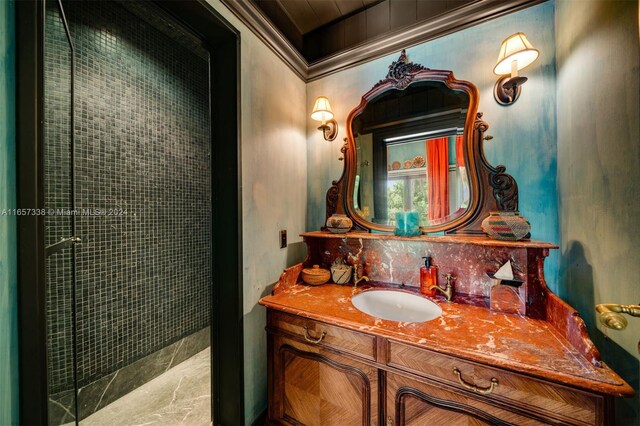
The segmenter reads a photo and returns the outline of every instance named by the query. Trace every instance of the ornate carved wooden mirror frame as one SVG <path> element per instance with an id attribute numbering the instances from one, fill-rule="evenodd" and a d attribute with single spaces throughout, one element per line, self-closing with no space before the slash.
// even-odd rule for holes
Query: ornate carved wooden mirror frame
<path id="1" fill-rule="evenodd" d="M 506 168 L 502 165 L 495 167 L 490 165 L 484 155 L 483 142 L 493 137 L 484 135 L 489 126 L 482 119 L 482 113 L 477 112 L 479 97 L 477 87 L 469 82 L 455 79 L 452 71 L 444 70 L 432 70 L 408 61 L 404 49 L 399 58 L 390 65 L 386 78 L 374 85 L 372 89 L 362 96 L 361 102 L 349 115 L 346 123 L 347 137 L 342 148 L 345 162 L 342 177 L 333 183 L 326 196 L 326 218 L 335 213 L 345 213 L 352 219 L 356 229 L 372 231 L 393 232 L 393 227 L 368 221 L 359 215 L 353 205 L 353 196 L 357 166 L 356 147 L 352 127 L 354 119 L 364 110 L 371 100 L 385 92 L 392 90 L 404 90 L 413 83 L 428 81 L 440 81 L 450 89 L 463 91 L 470 97 L 466 116 L 463 136 L 464 160 L 469 174 L 470 196 L 468 207 L 461 215 L 446 223 L 421 228 L 423 233 L 445 232 L 447 234 L 483 234 L 480 223 L 492 211 L 518 211 L 518 195 L 517 184 L 514 178 L 505 172 Z"/>

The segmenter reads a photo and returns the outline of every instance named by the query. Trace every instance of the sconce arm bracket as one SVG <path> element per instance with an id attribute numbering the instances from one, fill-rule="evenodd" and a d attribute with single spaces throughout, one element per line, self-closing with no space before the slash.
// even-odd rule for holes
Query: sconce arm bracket
<path id="1" fill-rule="evenodd" d="M 331 119 L 317 128 L 322 131 L 324 136 L 324 139 L 328 141 L 332 141 L 336 138 L 338 131 L 338 124 L 335 119 Z"/>
<path id="2" fill-rule="evenodd" d="M 507 106 L 516 102 L 520 95 L 521 91 L 521 85 L 527 81 L 527 77 L 517 77 L 511 78 L 510 75 L 506 75 L 499 78 L 494 85 L 494 97 L 497 103 L 503 106 Z"/>

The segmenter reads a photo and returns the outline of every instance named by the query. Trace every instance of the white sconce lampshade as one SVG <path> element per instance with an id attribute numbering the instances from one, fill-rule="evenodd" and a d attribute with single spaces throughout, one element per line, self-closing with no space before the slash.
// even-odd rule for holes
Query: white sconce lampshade
<path id="1" fill-rule="evenodd" d="M 311 118 L 322 123 L 317 129 L 323 131 L 323 136 L 325 140 L 330 141 L 334 140 L 337 134 L 338 128 L 337 122 L 333 119 L 334 115 L 331 109 L 328 98 L 324 96 L 320 96 L 315 101 L 312 113 Z"/>
<path id="2" fill-rule="evenodd" d="M 529 65 L 537 59 L 539 55 L 539 51 L 533 47 L 524 33 L 518 32 L 510 36 L 503 41 L 500 48 L 498 59 L 493 71 L 495 74 L 501 76 L 494 86 L 494 99 L 501 105 L 505 106 L 512 105 L 519 98 L 522 85 L 527 81 L 527 77 L 517 75 L 518 71 Z"/>
<path id="3" fill-rule="evenodd" d="M 510 74 L 512 70 L 512 64 L 515 60 L 517 70 L 522 69 L 529 65 L 536 60 L 539 55 L 539 51 L 532 46 L 524 33 L 519 32 L 510 36 L 502 42 L 498 59 L 493 71 L 497 75 L 501 75 Z"/>
<path id="4" fill-rule="evenodd" d="M 312 113 L 311 118 L 317 121 L 325 122 L 332 119 L 334 115 L 331 109 L 328 98 L 324 96 L 321 96 L 316 99 Z"/>

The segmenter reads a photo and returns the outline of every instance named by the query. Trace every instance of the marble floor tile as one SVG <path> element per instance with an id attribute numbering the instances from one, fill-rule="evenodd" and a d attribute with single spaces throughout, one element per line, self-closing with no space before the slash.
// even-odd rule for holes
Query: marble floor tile
<path id="1" fill-rule="evenodd" d="M 173 425 L 206 426 L 211 424 L 210 408 L 211 404 L 210 390 L 210 349 L 207 348 L 121 398 L 106 406 L 80 422 L 80 426 L 125 425 Z"/>

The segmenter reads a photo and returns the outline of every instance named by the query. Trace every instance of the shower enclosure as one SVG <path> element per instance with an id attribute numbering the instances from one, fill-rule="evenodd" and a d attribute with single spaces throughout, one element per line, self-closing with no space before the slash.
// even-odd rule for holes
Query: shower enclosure
<path id="1" fill-rule="evenodd" d="M 25 214 L 18 215 L 19 387 L 20 423 L 28 424 L 92 423 L 91 419 L 103 414 L 99 422 L 123 424 L 138 421 L 132 416 L 123 421 L 103 415 L 123 409 L 121 402 L 144 393 L 161 400 L 160 394 L 147 389 L 181 373 L 167 400 L 175 403 L 189 382 L 206 385 L 204 394 L 189 400 L 210 399 L 210 413 L 214 424 L 244 424 L 242 272 L 239 117 L 240 33 L 205 0 L 143 2 L 23 0 L 16 2 L 17 126 L 17 208 Z M 211 383 L 205 373 L 184 371 L 194 358 L 210 371 Z M 153 403 L 132 403 L 135 413 Z M 210 356 L 206 350 L 187 358 L 207 344 L 210 336 Z"/>
<path id="2" fill-rule="evenodd" d="M 211 159 L 210 52 L 205 42 L 151 2 L 73 1 L 46 1 L 44 23 L 44 146 L 44 213 L 48 419 L 50 425 L 89 422 L 101 410 L 210 346 L 213 277 L 212 272 L 212 163 Z M 209 409 L 210 390 L 198 397 L 204 402 L 181 410 Z M 134 407 L 128 418 L 143 420 L 142 407 Z M 210 380 L 207 376 L 191 380 Z M 174 392 L 172 405 L 179 395 Z"/>

